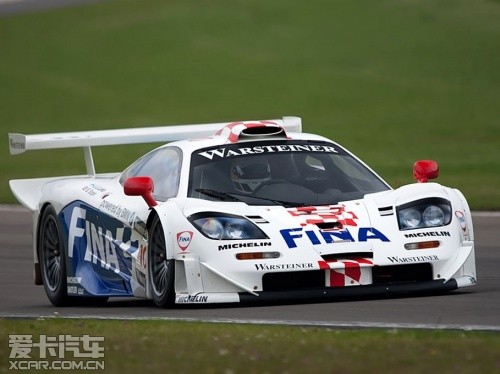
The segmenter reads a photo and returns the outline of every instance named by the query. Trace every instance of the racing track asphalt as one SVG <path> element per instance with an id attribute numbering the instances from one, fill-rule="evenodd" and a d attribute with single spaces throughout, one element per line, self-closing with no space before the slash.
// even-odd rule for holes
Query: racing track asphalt
<path id="1" fill-rule="evenodd" d="M 28 212 L 22 208 L 14 206 L 0 206 L 0 317 L 37 317 L 41 316 L 115 318 L 152 318 L 244 323 L 249 322 L 265 324 L 279 323 L 336 327 L 433 328 L 471 329 L 500 331 L 500 247 L 500 213 L 475 213 L 473 217 L 475 225 L 478 285 L 443 295 L 381 299 L 344 300 L 332 302 L 273 305 L 222 307 L 177 307 L 166 310 L 156 308 L 150 301 L 138 299 L 112 299 L 103 307 L 78 307 L 54 308 L 45 296 L 43 287 L 34 285 L 32 279 L 31 218 Z"/>

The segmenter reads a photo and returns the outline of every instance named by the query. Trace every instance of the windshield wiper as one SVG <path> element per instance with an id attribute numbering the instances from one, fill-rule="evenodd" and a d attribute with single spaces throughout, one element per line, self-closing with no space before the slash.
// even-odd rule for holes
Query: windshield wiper
<path id="1" fill-rule="evenodd" d="M 307 204 L 279 200 L 263 197 L 234 192 L 225 192 L 209 189 L 199 188 L 194 190 L 212 197 L 220 198 L 218 199 L 225 201 L 237 201 L 241 202 L 242 200 L 235 197 L 235 196 L 239 196 L 256 199 L 268 201 L 272 202 L 276 205 L 280 205 L 285 207 L 289 207 L 306 206 Z"/>
<path id="2" fill-rule="evenodd" d="M 199 192 L 212 197 L 215 197 L 223 201 L 227 201 L 240 202 L 243 200 L 237 198 L 233 196 L 229 193 L 210 189 L 200 188 L 195 189 L 196 192 Z"/>

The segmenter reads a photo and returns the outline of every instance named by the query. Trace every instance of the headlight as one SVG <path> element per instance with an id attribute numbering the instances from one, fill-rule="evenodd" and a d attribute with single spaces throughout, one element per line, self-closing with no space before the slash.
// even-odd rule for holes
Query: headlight
<path id="1" fill-rule="evenodd" d="M 400 230 L 407 230 L 443 226 L 448 225 L 451 221 L 451 205 L 449 201 L 441 198 L 428 198 L 405 204 L 397 208 L 397 216 Z"/>
<path id="2" fill-rule="evenodd" d="M 411 228 L 416 228 L 420 225 L 421 221 L 421 214 L 417 209 L 411 208 L 407 208 L 409 209 L 404 209 L 399 212 L 399 216 L 400 224 L 401 225 L 406 228 L 410 229 Z"/>
<path id="3" fill-rule="evenodd" d="M 423 220 L 425 225 L 429 227 L 441 226 L 444 224 L 445 220 L 445 216 L 444 212 L 442 208 L 436 205 L 430 205 L 424 210 L 423 215 Z"/>
<path id="4" fill-rule="evenodd" d="M 200 220 L 199 219 L 197 223 L 201 225 L 201 231 L 207 236 L 213 239 L 222 239 L 222 238 L 224 234 L 224 228 L 223 224 L 219 221 L 215 219 L 211 218 L 207 218 L 207 219 Z"/>
<path id="5" fill-rule="evenodd" d="M 267 235 L 254 224 L 244 217 L 216 212 L 201 212 L 188 217 L 188 219 L 202 234 L 211 239 L 220 240 L 260 239 L 268 239 Z"/>

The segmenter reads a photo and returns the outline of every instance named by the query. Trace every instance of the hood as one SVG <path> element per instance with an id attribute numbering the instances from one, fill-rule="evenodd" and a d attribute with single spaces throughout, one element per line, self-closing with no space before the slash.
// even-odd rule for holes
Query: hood
<path id="1" fill-rule="evenodd" d="M 334 205 L 310 206 L 287 208 L 280 206 L 250 206 L 244 203 L 225 203 L 206 201 L 201 202 L 197 200 L 185 204 L 182 210 L 185 216 L 204 211 L 215 211 L 244 216 L 255 224 L 268 235 L 272 242 L 290 248 L 306 248 L 313 249 L 319 254 L 332 253 L 369 252 L 373 251 L 372 241 L 389 241 L 384 233 L 372 225 L 369 214 L 363 200 L 344 202 Z"/>
<path id="2" fill-rule="evenodd" d="M 368 212 L 363 200 L 345 202 L 334 205 L 318 206 L 311 206 L 282 209 L 282 211 L 270 210 L 268 215 L 263 215 L 274 222 L 280 222 L 279 236 L 289 249 L 298 248 L 312 248 L 321 255 L 333 253 L 353 253 L 372 252 L 373 248 L 370 242 L 375 239 L 386 241 L 386 236 L 380 231 L 372 226 Z"/>

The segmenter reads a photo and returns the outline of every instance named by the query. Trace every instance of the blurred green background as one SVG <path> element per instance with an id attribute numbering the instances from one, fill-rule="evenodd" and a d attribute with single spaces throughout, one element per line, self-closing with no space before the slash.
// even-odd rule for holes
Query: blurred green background
<path id="1" fill-rule="evenodd" d="M 227 0 L 171 0 L 167 1 L 113 0 L 96 4 L 0 17 L 0 126 L 4 144 L 0 152 L 0 203 L 15 203 L 7 184 L 10 179 L 83 173 L 84 164 L 81 150 L 38 151 L 10 157 L 8 150 L 7 132 L 35 133 L 277 118 L 283 115 L 302 116 L 304 131 L 322 134 L 346 146 L 370 165 L 394 187 L 413 182 L 410 169 L 416 159 L 435 159 L 440 163 L 441 175 L 437 182 L 461 189 L 473 209 L 500 209 L 500 2 L 492 0 L 382 0 L 378 1 L 288 0 L 247 1 Z M 118 171 L 155 145 L 99 148 L 95 150 L 97 171 Z"/>

